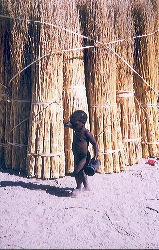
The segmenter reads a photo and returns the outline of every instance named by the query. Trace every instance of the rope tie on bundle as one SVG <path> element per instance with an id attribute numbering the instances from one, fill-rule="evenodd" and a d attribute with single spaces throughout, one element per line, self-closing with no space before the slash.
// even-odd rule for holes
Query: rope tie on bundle
<path id="1" fill-rule="evenodd" d="M 9 95 L 5 94 L 0 94 L 1 97 L 7 97 Z"/>
<path id="2" fill-rule="evenodd" d="M 19 100 L 13 99 L 9 100 L 9 99 L 5 101 L 10 102 L 15 103 L 13 102 L 20 103 L 30 103 L 32 101 L 28 100 Z"/>
<path id="3" fill-rule="evenodd" d="M 29 153 L 26 155 L 31 156 L 35 156 L 48 157 L 53 157 L 66 155 L 62 152 L 58 152 L 56 153 Z"/>
<path id="4" fill-rule="evenodd" d="M 153 107 L 157 107 L 157 103 L 152 104 L 154 103 L 151 104 L 151 103 L 148 104 L 142 104 L 141 103 L 142 107 L 149 108 Z"/>
<path id="5" fill-rule="evenodd" d="M 27 147 L 29 145 L 24 144 L 20 144 L 12 142 L 8 142 L 5 144 L 3 144 L 7 146 L 8 145 L 14 146 L 17 147 Z"/>
<path id="6" fill-rule="evenodd" d="M 32 102 L 31 105 L 48 105 L 48 106 L 53 104 L 62 105 L 62 103 L 54 102 Z"/>
<path id="7" fill-rule="evenodd" d="M 153 145 L 159 145 L 159 141 L 155 142 L 141 142 L 142 144 Z"/>
<path id="8" fill-rule="evenodd" d="M 66 86 L 65 89 L 85 89 L 87 88 L 83 85 L 69 85 L 71 86 Z"/>
<path id="9" fill-rule="evenodd" d="M 136 92 L 132 91 L 129 91 L 119 90 L 121 91 L 117 91 L 117 97 L 126 97 L 124 98 L 129 97 L 134 97 L 134 93 Z"/>
<path id="10" fill-rule="evenodd" d="M 117 149 L 115 150 L 109 149 L 105 152 L 99 152 L 99 155 L 104 155 L 112 153 L 117 153 L 123 151 L 124 151 L 123 147 L 122 149 Z"/>
<path id="11" fill-rule="evenodd" d="M 132 142 L 141 141 L 142 137 L 137 137 L 139 138 L 130 138 L 124 139 L 124 142 Z"/>
<path id="12" fill-rule="evenodd" d="M 118 105 L 116 104 L 107 104 L 109 103 L 102 105 L 92 105 L 89 107 L 96 108 L 101 108 L 114 107 Z"/>

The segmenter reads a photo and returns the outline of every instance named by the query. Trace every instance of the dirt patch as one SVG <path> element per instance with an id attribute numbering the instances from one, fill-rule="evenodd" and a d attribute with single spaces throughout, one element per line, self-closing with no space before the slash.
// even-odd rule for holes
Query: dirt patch
<path id="1" fill-rule="evenodd" d="M 18 176 L 0 172 L 1 187 L 1 216 L 0 245 L 1 249 L 101 249 L 111 249 L 115 248 L 122 249 L 159 249 L 159 194 L 158 189 L 159 181 L 159 165 L 153 166 L 144 163 L 147 161 L 144 158 L 141 163 L 132 166 L 128 166 L 126 172 L 109 174 L 96 174 L 88 179 L 92 190 L 88 192 L 82 192 L 76 199 L 69 196 L 75 185 L 75 181 L 73 177 L 69 176 L 55 180 L 45 180 L 29 179 Z"/>

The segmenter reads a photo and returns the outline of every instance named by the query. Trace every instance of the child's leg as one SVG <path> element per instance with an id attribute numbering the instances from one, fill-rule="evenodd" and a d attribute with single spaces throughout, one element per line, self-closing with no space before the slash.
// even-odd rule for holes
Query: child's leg
<path id="1" fill-rule="evenodd" d="M 83 159 L 76 159 L 75 164 L 75 166 L 74 173 L 77 186 L 75 190 L 72 192 L 71 196 L 74 197 L 75 197 L 81 192 L 83 179 L 83 173 L 84 171 L 82 169 L 84 166 L 86 162 L 86 158 L 81 158 Z"/>
<path id="2" fill-rule="evenodd" d="M 75 174 L 76 183 L 77 183 L 76 191 L 81 191 L 82 187 L 82 182 L 84 186 L 84 188 L 83 190 L 85 191 L 89 191 L 90 189 L 88 184 L 88 180 L 87 176 L 84 171 L 85 170 L 81 170 L 80 172 Z"/>
<path id="3" fill-rule="evenodd" d="M 84 171 L 85 170 L 82 170 L 83 174 L 83 183 L 85 190 L 90 190 L 89 187 L 88 182 L 88 178 Z"/>
<path id="4" fill-rule="evenodd" d="M 91 190 L 89 189 L 87 176 L 84 171 L 85 170 L 81 170 L 79 173 L 75 173 L 75 178 L 77 186 L 75 190 L 72 192 L 71 196 L 73 197 L 77 197 L 77 195 L 81 193 L 82 187 L 82 182 L 84 186 L 84 187 L 83 191 L 87 191 Z"/>
<path id="5" fill-rule="evenodd" d="M 76 162 L 75 166 L 74 173 L 79 173 L 83 168 L 86 163 L 86 158 L 84 158 L 80 159 L 80 160 Z"/>
<path id="6" fill-rule="evenodd" d="M 85 190 L 90 190 L 88 184 L 88 178 L 84 171 L 85 170 L 81 170 L 83 171 L 83 183 Z M 89 151 L 87 152 L 86 165 L 90 162 L 91 156 Z"/>
<path id="7" fill-rule="evenodd" d="M 81 190 L 82 188 L 83 177 L 81 172 L 77 173 L 75 173 L 75 178 L 77 186 L 76 189 L 77 189 Z"/>
<path id="8" fill-rule="evenodd" d="M 78 160 L 78 164 L 77 162 L 74 170 L 75 178 L 77 185 L 77 189 L 81 189 L 82 188 L 82 184 L 84 177 L 84 171 L 82 169 L 84 166 L 86 162 L 86 158 L 82 158 L 79 162 Z"/>

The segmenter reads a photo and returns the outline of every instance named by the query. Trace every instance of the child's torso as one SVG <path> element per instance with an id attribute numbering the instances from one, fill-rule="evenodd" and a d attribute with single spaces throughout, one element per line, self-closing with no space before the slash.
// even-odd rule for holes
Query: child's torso
<path id="1" fill-rule="evenodd" d="M 74 155 L 81 154 L 87 155 L 88 147 L 89 142 L 87 137 L 86 134 L 86 128 L 82 128 L 80 131 L 76 132 L 74 130 L 73 139 L 72 148 Z"/>

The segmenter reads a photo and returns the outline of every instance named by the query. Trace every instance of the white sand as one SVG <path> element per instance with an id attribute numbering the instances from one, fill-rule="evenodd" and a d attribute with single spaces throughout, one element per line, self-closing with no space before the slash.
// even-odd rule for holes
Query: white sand
<path id="1" fill-rule="evenodd" d="M 75 188 L 75 182 L 74 178 L 69 176 L 55 180 L 43 180 L 29 179 L 6 173 L 0 172 L 1 186 L 1 196 L 0 205 L 1 211 L 0 248 L 5 249 L 101 249 L 159 249 L 159 165 L 153 166 L 144 163 L 147 161 L 143 158 L 142 163 L 127 167 L 127 171 L 117 174 L 96 174 L 92 177 L 89 177 L 89 182 L 92 189 L 90 192 L 84 192 L 77 198 L 72 198 L 68 196 L 72 188 Z"/>

